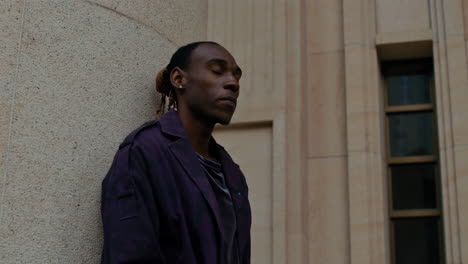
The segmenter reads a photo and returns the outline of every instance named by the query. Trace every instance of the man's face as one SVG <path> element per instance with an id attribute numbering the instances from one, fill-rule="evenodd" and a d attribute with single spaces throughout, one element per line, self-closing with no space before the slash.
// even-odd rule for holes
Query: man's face
<path id="1" fill-rule="evenodd" d="M 186 75 L 185 90 L 179 98 L 179 103 L 185 103 L 188 109 L 197 117 L 212 123 L 229 124 L 236 107 L 237 101 L 239 94 L 239 82 L 242 73 L 235 60 L 227 50 L 220 46 L 212 44 L 200 44 L 192 53 L 190 63 L 188 67 L 185 71 Z"/>

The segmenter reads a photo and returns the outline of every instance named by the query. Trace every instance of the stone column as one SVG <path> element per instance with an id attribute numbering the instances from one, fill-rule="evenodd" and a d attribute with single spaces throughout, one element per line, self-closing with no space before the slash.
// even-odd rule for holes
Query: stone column
<path id="1" fill-rule="evenodd" d="M 155 111 L 159 101 L 154 88 L 154 76 L 168 61 L 171 54 L 182 44 L 206 38 L 207 0 L 171 0 L 164 1 L 138 0 L 134 1 L 110 0 L 69 1 L 61 0 L 1 0 L 0 5 L 0 238 L 0 263 L 99 263 L 102 239 L 100 213 L 100 184 L 112 161 L 113 156 L 124 136 L 143 122 L 156 117 Z"/>

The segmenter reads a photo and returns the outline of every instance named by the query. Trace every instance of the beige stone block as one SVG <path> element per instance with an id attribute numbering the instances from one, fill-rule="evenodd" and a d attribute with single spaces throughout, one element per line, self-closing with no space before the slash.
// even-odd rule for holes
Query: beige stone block
<path id="1" fill-rule="evenodd" d="M 370 219 L 366 219 L 367 211 L 368 197 L 367 193 L 368 191 L 368 181 L 367 179 L 368 175 L 367 170 L 368 166 L 368 161 L 367 157 L 368 153 L 362 152 L 351 152 L 348 154 L 348 158 L 349 200 L 349 208 L 351 217 L 350 222 L 351 227 L 351 231 L 356 230 L 354 231 L 364 232 L 363 228 L 366 228 L 366 225 Z"/>
<path id="2" fill-rule="evenodd" d="M 301 43 L 303 36 L 302 30 L 301 16 L 296 14 L 300 13 L 301 7 L 301 1 L 297 0 L 292 0 L 290 1 L 286 1 L 287 9 L 286 8 L 287 19 L 286 23 L 287 27 L 286 30 L 287 48 L 285 68 L 286 75 L 287 91 L 286 102 L 288 111 L 301 112 L 302 108 L 301 99 L 302 101 L 304 89 L 302 89 L 303 80 L 301 72 L 303 67 L 302 63 L 303 55 L 301 47 Z"/>
<path id="3" fill-rule="evenodd" d="M 307 79 L 306 97 L 304 103 L 307 108 L 307 113 L 305 116 L 308 128 L 307 135 L 309 143 L 308 150 L 308 155 L 311 157 L 335 155 L 343 155 L 346 151 L 346 126 L 345 113 L 346 109 L 344 79 L 344 57 L 343 52 L 326 52 L 328 53 L 310 54 L 307 59 L 308 66 L 306 75 Z"/>
<path id="4" fill-rule="evenodd" d="M 379 153 L 361 152 L 350 152 L 348 155 L 348 184 L 349 206 L 349 213 L 351 258 L 353 262 L 370 264 L 377 263 L 388 263 L 388 226 L 386 200 L 386 182 L 383 157 Z"/>
<path id="5" fill-rule="evenodd" d="M 455 35 L 463 37 L 464 33 L 464 28 L 463 5 L 463 0 L 457 1 L 448 1 L 440 2 L 443 4 L 444 18 L 444 27 L 446 36 L 451 36 Z"/>
<path id="6" fill-rule="evenodd" d="M 347 122 L 347 148 L 349 152 L 362 152 L 369 151 L 369 137 L 368 133 L 370 113 L 366 112 L 351 112 L 346 114 Z"/>
<path id="7" fill-rule="evenodd" d="M 346 112 L 347 142 L 347 148 L 348 152 L 365 152 L 378 153 L 381 155 L 385 156 L 385 131 L 386 115 L 381 111 L 365 111 L 361 112 Z M 377 97 L 369 97 L 369 99 L 380 99 Z"/>
<path id="8" fill-rule="evenodd" d="M 302 118 L 305 109 L 302 102 L 304 95 L 307 90 L 303 88 L 306 84 L 302 74 L 304 53 L 302 51 L 303 25 L 301 11 L 303 2 L 299 0 L 289 0 L 285 1 L 286 7 L 287 29 L 286 27 L 287 51 L 286 71 L 287 77 L 287 88 L 286 135 L 287 140 L 286 144 L 287 150 L 285 154 L 286 157 L 287 181 L 285 186 L 287 191 L 286 215 L 287 215 L 286 223 L 287 227 L 286 238 L 287 248 L 286 246 L 287 257 L 285 263 L 306 263 L 307 257 L 308 247 L 307 249 L 308 228 L 306 207 L 304 198 L 307 194 L 306 186 L 305 182 L 307 165 L 303 156 L 306 151 L 303 143 L 306 136 L 306 124 Z"/>
<path id="9" fill-rule="evenodd" d="M 175 47 L 172 43 L 150 28 L 116 13 L 95 6 L 84 1 L 26 1 L 21 53 L 10 52 L 10 56 L 19 61 L 18 73 L 7 175 L 0 203 L 3 208 L 0 225 L 2 263 L 99 263 L 102 239 L 99 209 L 100 203 L 100 184 L 123 137 L 143 122 L 155 117 L 155 109 L 158 103 L 154 90 L 154 75 L 167 62 Z M 6 40 L 16 43 L 18 39 L 9 38 Z"/>
<path id="10" fill-rule="evenodd" d="M 464 23 L 463 27 L 464 31 L 464 36 L 465 40 L 468 40 L 468 3 L 464 0 L 460 2 L 462 2 L 463 10 L 462 18 Z"/>
<path id="11" fill-rule="evenodd" d="M 211 40 L 215 41 L 221 44 L 226 38 L 227 33 L 226 28 L 230 23 L 226 23 L 228 22 L 227 16 L 233 15 L 228 13 L 227 14 L 227 9 L 225 6 L 227 3 L 227 1 L 212 0 L 207 1 L 208 8 L 207 25 L 207 38 Z M 253 2 L 248 2 L 241 0 L 236 2 L 245 7 L 247 7 L 243 21 L 247 22 L 247 25 L 251 25 L 253 17 L 252 14 L 253 12 L 252 8 Z M 245 30 L 251 32 L 249 31 L 253 29 L 250 27 L 245 27 Z M 220 21 L 224 21 L 224 23 L 218 22 Z"/>
<path id="12" fill-rule="evenodd" d="M 453 129 L 454 141 L 456 145 L 467 145 L 468 143 L 468 111 L 464 111 L 462 112 L 454 112 L 452 115 Z"/>
<path id="13" fill-rule="evenodd" d="M 429 2 L 425 0 L 401 0 L 397 2 L 390 0 L 376 0 L 377 32 L 381 33 L 386 32 L 412 31 L 427 30 L 431 29 Z"/>
<path id="14" fill-rule="evenodd" d="M 173 0 L 169 1 L 161 0 L 138 0 L 134 1 L 118 0 L 85 0 L 98 5 L 117 15 L 121 15 L 137 22 L 143 26 L 149 26 L 159 33 L 160 37 L 169 41 L 178 46 L 180 46 L 195 41 L 206 40 L 207 12 L 207 0 Z"/>
<path id="15" fill-rule="evenodd" d="M 464 27 L 463 25 L 464 31 L 464 39 L 467 40 L 468 40 L 468 2 L 465 0 L 462 1 L 463 11 L 463 15 Z"/>
<path id="16" fill-rule="evenodd" d="M 349 185 L 348 189 L 349 199 L 349 210 L 350 248 L 350 253 L 351 259 L 357 263 L 369 263 L 370 248 L 371 221 L 373 220 L 369 218 L 369 196 L 368 173 L 367 169 L 368 165 L 367 154 L 363 152 L 355 152 L 353 153 L 349 153 L 348 160 L 348 173 Z"/>
<path id="17" fill-rule="evenodd" d="M 354 46 L 350 47 L 346 47 L 346 67 L 346 113 L 347 137 L 347 147 L 349 152 L 363 151 L 382 152 L 382 142 L 383 127 L 382 120 L 384 116 L 382 112 L 383 107 L 382 92 L 383 87 L 379 77 L 380 73 L 378 67 L 376 50 L 360 46 Z"/>
<path id="18" fill-rule="evenodd" d="M 302 76 L 301 71 L 303 67 L 301 63 L 304 55 L 301 48 L 302 31 L 301 12 L 301 1 L 296 0 L 286 1 L 287 9 L 287 60 L 286 64 L 287 84 L 287 95 L 285 99 L 287 100 L 286 123 L 286 170 L 286 210 L 286 261 L 283 263 L 306 263 L 308 257 L 307 254 L 308 236 L 307 208 L 305 202 L 305 198 L 308 193 L 305 182 L 307 167 L 306 160 L 303 156 L 305 151 L 304 137 L 308 137 L 305 131 L 307 124 L 302 118 L 305 109 L 302 102 L 307 89 L 303 88 L 307 83 Z"/>
<path id="19" fill-rule="evenodd" d="M 455 157 L 455 173 L 457 178 L 456 181 L 456 186 L 457 202 L 458 208 L 455 209 L 459 214 L 458 222 L 460 226 L 459 226 L 462 251 L 461 250 L 462 260 L 468 259 L 468 253 L 463 249 L 467 247 L 466 242 L 468 238 L 468 206 L 467 208 L 468 200 L 468 145 L 463 146 L 456 146 L 454 150 Z"/>
<path id="20" fill-rule="evenodd" d="M 343 10 L 344 32 L 344 42 L 345 46 L 352 46 L 359 45 L 368 46 L 373 46 L 375 43 L 374 34 L 375 36 L 375 30 L 373 26 L 373 20 L 375 15 L 373 11 L 374 9 L 373 3 L 368 1 L 362 0 L 343 0 Z"/>
<path id="21" fill-rule="evenodd" d="M 384 92 L 382 80 L 382 74 L 380 68 L 380 62 L 378 56 L 376 47 L 372 47 L 367 50 L 367 57 L 366 55 L 367 63 L 367 70 L 364 76 L 367 82 L 368 87 L 367 96 L 367 107 L 368 111 L 383 111 L 383 101 L 384 103 L 383 96 Z"/>
<path id="22" fill-rule="evenodd" d="M 305 17 L 307 46 L 308 52 L 321 52 L 342 50 L 344 43 L 343 21 L 342 10 L 342 1 L 336 0 L 320 0 L 316 1 L 304 1 L 304 11 L 307 15 Z"/>
<path id="23" fill-rule="evenodd" d="M 339 157 L 337 158 L 317 158 L 309 159 L 308 164 L 308 186 L 307 190 L 308 196 L 308 233 L 309 241 L 308 245 L 309 263 L 348 263 L 349 257 L 348 237 L 349 227 L 348 217 L 347 176 L 347 157 Z"/>
<path id="24" fill-rule="evenodd" d="M 463 197 L 468 197 L 463 194 L 464 193 L 468 194 L 468 163 L 466 162 L 468 159 L 468 145 L 455 145 L 454 149 L 455 161 L 455 166 L 456 166 L 455 170 L 457 177 L 461 178 L 460 186 L 464 190 L 466 190 L 461 193 Z M 465 183 L 466 185 L 466 189 L 465 188 Z"/>
<path id="25" fill-rule="evenodd" d="M 345 71 L 346 81 L 345 85 L 346 89 L 346 104 L 347 112 L 360 112 L 367 111 L 366 95 L 367 89 L 367 82 L 369 77 L 370 77 L 366 71 L 369 67 L 366 67 L 369 50 L 368 48 L 361 46 L 351 46 L 345 48 Z"/>
<path id="26" fill-rule="evenodd" d="M 454 36 L 446 42 L 448 51 L 447 55 L 448 63 L 450 97 L 451 118 L 454 138 L 453 139 L 455 145 L 462 144 L 468 144 L 468 91 L 467 84 L 468 86 L 467 71 L 467 62 L 466 57 L 467 51 L 465 48 L 465 42 L 462 37 L 458 37 Z"/>
<path id="27" fill-rule="evenodd" d="M 343 10 L 344 32 L 344 40 L 345 46 L 360 44 L 364 41 L 362 37 L 363 33 L 363 29 L 360 24 L 356 17 L 362 17 L 359 3 L 357 5 L 356 1 L 350 0 L 343 0 Z"/>
<path id="28" fill-rule="evenodd" d="M 345 48 L 346 96 L 348 105 L 346 110 L 355 112 L 370 111 L 378 111 L 381 107 L 381 99 L 378 97 L 382 95 L 381 87 L 379 87 L 379 81 L 380 73 L 377 56 L 377 52 L 374 47 L 358 46 L 349 46 Z"/>

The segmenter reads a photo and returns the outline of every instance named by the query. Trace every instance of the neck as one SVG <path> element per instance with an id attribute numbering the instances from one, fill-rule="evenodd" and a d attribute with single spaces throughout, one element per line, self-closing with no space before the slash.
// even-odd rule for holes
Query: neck
<path id="1" fill-rule="evenodd" d="M 191 112 L 186 109 L 180 109 L 179 107 L 178 114 L 187 133 L 189 139 L 195 151 L 201 155 L 208 158 L 213 158 L 213 155 L 210 151 L 210 146 L 209 146 L 212 133 L 215 124 L 202 119 L 198 117 Z"/>

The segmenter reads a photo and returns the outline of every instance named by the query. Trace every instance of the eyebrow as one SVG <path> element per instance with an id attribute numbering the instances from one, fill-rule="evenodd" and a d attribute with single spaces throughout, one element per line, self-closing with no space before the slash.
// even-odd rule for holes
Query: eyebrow
<path id="1" fill-rule="evenodd" d="M 225 66 L 229 63 L 226 60 L 217 58 L 213 58 L 215 59 L 209 59 L 211 60 L 207 61 L 207 64 L 215 63 L 220 64 L 224 66 Z M 235 70 L 235 72 L 241 75 L 242 75 L 242 71 L 240 67 L 238 65 Z"/>

